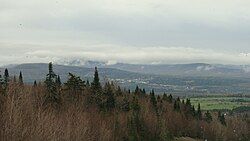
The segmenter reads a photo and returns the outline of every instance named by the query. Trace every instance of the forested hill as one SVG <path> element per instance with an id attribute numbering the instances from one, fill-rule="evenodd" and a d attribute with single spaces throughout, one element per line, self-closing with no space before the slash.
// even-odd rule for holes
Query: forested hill
<path id="1" fill-rule="evenodd" d="M 249 125 L 249 119 L 247 113 L 234 115 L 234 113 L 228 114 L 222 111 L 203 111 L 200 103 L 195 107 L 189 98 L 182 99 L 171 94 L 156 95 L 154 89 L 147 91 L 142 87 L 137 86 L 134 90 L 123 89 L 111 81 L 107 81 L 101 85 L 100 78 L 101 75 L 97 67 L 94 68 L 93 79 L 87 82 L 85 77 L 80 77 L 71 72 L 68 73 L 66 82 L 62 83 L 60 77 L 54 70 L 52 63 L 48 63 L 47 72 L 43 77 L 45 81 L 41 83 L 25 84 L 23 80 L 25 79 L 21 72 L 18 77 L 13 77 L 6 68 L 3 74 L 0 78 L 0 125 L 5 128 L 0 128 L 0 140 L 72 140 L 129 141 L 171 141 L 177 138 L 182 139 L 187 139 L 192 138 L 200 140 L 216 140 L 229 141 L 233 140 L 248 141 L 249 137 L 248 129 Z"/>

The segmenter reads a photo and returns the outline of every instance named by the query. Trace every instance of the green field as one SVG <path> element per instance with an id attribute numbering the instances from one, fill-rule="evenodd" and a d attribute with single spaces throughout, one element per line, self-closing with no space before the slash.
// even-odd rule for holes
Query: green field
<path id="1" fill-rule="evenodd" d="M 200 97 L 196 98 L 191 98 L 191 103 L 197 108 L 198 103 L 200 103 L 202 111 L 203 110 L 213 110 L 226 109 L 231 110 L 238 107 L 245 106 L 250 106 L 250 98 L 244 97 Z"/>

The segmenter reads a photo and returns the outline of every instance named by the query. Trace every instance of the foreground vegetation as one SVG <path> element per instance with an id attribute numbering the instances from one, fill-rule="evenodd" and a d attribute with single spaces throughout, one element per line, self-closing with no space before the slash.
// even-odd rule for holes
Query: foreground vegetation
<path id="1" fill-rule="evenodd" d="M 234 116 L 224 116 L 222 112 L 217 113 L 206 111 L 203 113 L 199 103 L 197 109 L 191 104 L 190 99 L 182 100 L 179 98 L 174 98 L 170 95 L 155 96 L 153 89 L 148 95 L 144 89 L 138 87 L 133 91 L 127 90 L 123 90 L 118 86 L 111 82 L 107 82 L 102 86 L 100 83 L 97 68 L 95 70 L 95 74 L 92 83 L 85 81 L 79 77 L 69 73 L 68 81 L 62 85 L 59 76 L 55 74 L 51 62 L 49 65 L 49 71 L 44 82 L 34 82 L 34 85 L 27 85 L 23 83 L 22 73 L 20 73 L 19 78 L 11 77 L 6 69 L 4 76 L 0 80 L 0 140 L 4 140 L 8 141 L 15 140 L 66 140 L 78 140 L 123 141 L 167 141 L 172 140 L 176 137 L 188 137 L 200 139 L 234 141 L 240 140 L 245 141 L 249 140 L 249 117 L 240 115 Z"/>

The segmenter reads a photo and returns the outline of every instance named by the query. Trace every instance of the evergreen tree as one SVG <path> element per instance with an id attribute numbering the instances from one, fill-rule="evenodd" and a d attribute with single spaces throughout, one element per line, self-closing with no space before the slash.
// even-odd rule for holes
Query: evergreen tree
<path id="1" fill-rule="evenodd" d="M 202 120 L 202 114 L 201 110 L 200 103 L 198 103 L 197 115 L 197 119 L 200 120 Z"/>
<path id="2" fill-rule="evenodd" d="M 119 85 L 117 88 L 116 94 L 117 96 L 121 96 L 122 95 L 122 91 Z"/>
<path id="3" fill-rule="evenodd" d="M 108 87 L 106 94 L 107 96 L 106 105 L 106 109 L 109 110 L 113 110 L 111 109 L 115 108 L 115 106 L 116 102 L 114 101 L 116 101 L 111 87 L 109 84 Z"/>
<path id="4" fill-rule="evenodd" d="M 14 75 L 13 80 L 14 84 L 15 83 L 17 82 L 16 75 Z"/>
<path id="5" fill-rule="evenodd" d="M 143 118 L 141 116 L 141 109 L 137 98 L 135 97 L 133 97 L 132 106 L 132 115 L 129 121 L 129 141 L 135 141 L 152 140 L 152 139 L 148 138 L 153 136 L 150 136 L 145 127 L 145 124 Z"/>
<path id="6" fill-rule="evenodd" d="M 209 122 L 208 123 L 212 122 L 212 116 L 208 110 L 205 114 L 205 121 Z"/>
<path id="7" fill-rule="evenodd" d="M 221 123 L 222 125 L 226 126 L 226 122 L 224 114 L 219 111 L 218 114 L 218 119 Z"/>
<path id="8" fill-rule="evenodd" d="M 185 102 L 184 99 L 182 99 L 182 103 L 184 106 Z"/>
<path id="9" fill-rule="evenodd" d="M 196 115 L 195 107 L 193 106 L 192 105 L 191 112 L 192 116 L 195 117 Z"/>
<path id="10" fill-rule="evenodd" d="M 82 92 L 83 91 L 85 86 L 85 82 L 78 76 L 75 75 L 71 73 L 68 74 L 69 77 L 66 83 L 65 82 L 66 91 L 67 89 L 70 93 L 72 97 L 70 98 L 75 99 L 77 99 L 78 101 L 80 94 L 79 96 L 78 92 Z M 57 85 L 59 85 L 59 82 L 57 82 Z"/>
<path id="11" fill-rule="evenodd" d="M 127 96 L 125 95 L 123 99 L 121 104 L 121 108 L 122 110 L 127 112 L 128 111 L 130 110 L 130 103 Z"/>
<path id="12" fill-rule="evenodd" d="M 146 91 L 143 87 L 142 94 L 146 95 Z"/>
<path id="13" fill-rule="evenodd" d="M 159 94 L 157 97 L 157 102 L 161 103 L 162 101 L 161 97 L 160 96 Z"/>
<path id="14" fill-rule="evenodd" d="M 131 92 L 131 90 L 129 88 L 128 91 L 129 95 Z"/>
<path id="15" fill-rule="evenodd" d="M 59 75 L 57 75 L 56 83 L 59 88 L 60 88 L 62 84 L 61 79 Z"/>
<path id="16" fill-rule="evenodd" d="M 158 107 L 157 106 L 157 103 L 154 91 L 153 89 L 150 94 L 150 101 L 154 108 Z"/>
<path id="17" fill-rule="evenodd" d="M 101 86 L 98 72 L 97 67 L 95 67 L 94 79 L 92 83 L 91 84 L 92 89 L 96 90 L 97 91 L 101 91 Z"/>
<path id="18" fill-rule="evenodd" d="M 177 98 L 177 102 L 180 102 L 180 98 L 178 96 Z"/>
<path id="19" fill-rule="evenodd" d="M 168 98 L 166 93 L 164 93 L 163 96 L 162 100 L 164 101 L 168 101 Z"/>
<path id="20" fill-rule="evenodd" d="M 0 75 L 0 94 L 4 94 L 4 90 L 5 88 L 4 87 L 5 81 L 1 74 Z"/>
<path id="21" fill-rule="evenodd" d="M 61 101 L 60 95 L 58 91 L 56 82 L 57 76 L 54 72 L 53 69 L 52 63 L 50 62 L 48 67 L 49 71 L 47 75 L 46 74 L 46 79 L 44 83 L 45 83 L 47 91 L 47 95 L 46 93 L 45 98 L 44 104 L 52 104 L 54 106 L 58 106 L 60 103 L 60 99 Z"/>
<path id="22" fill-rule="evenodd" d="M 103 101 L 102 88 L 101 86 L 98 72 L 97 67 L 95 67 L 95 70 L 93 82 L 91 84 L 91 89 L 93 94 L 92 97 L 92 101 L 94 100 L 95 103 L 100 106 L 103 105 Z"/>
<path id="23" fill-rule="evenodd" d="M 33 87 L 37 87 L 37 83 L 35 79 L 33 86 Z"/>
<path id="24" fill-rule="evenodd" d="M 176 100 L 174 100 L 174 110 L 176 111 L 180 111 L 180 101 Z"/>
<path id="25" fill-rule="evenodd" d="M 168 102 L 171 103 L 172 103 L 173 99 L 172 95 L 170 94 L 168 97 Z"/>
<path id="26" fill-rule="evenodd" d="M 138 85 L 137 85 L 134 93 L 136 94 L 134 95 L 140 95 L 140 89 Z"/>
<path id="27" fill-rule="evenodd" d="M 90 87 L 90 83 L 88 79 L 87 79 L 86 83 L 86 87 Z"/>
<path id="28" fill-rule="evenodd" d="M 7 85 L 7 84 L 9 81 L 9 73 L 7 68 L 6 68 L 4 73 L 4 77 L 6 85 Z"/>
<path id="29" fill-rule="evenodd" d="M 24 84 L 23 79 L 22 72 L 20 70 L 19 77 L 19 84 L 22 85 Z"/>
<path id="30" fill-rule="evenodd" d="M 190 108 L 191 110 L 192 107 L 190 99 L 186 99 L 186 104 L 185 104 L 187 108 Z"/>

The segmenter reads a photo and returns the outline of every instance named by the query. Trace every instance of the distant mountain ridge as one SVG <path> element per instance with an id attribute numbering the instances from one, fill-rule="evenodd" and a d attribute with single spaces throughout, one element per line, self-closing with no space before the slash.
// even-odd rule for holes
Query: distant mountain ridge
<path id="1" fill-rule="evenodd" d="M 65 82 L 67 79 L 69 71 L 70 72 L 79 76 L 85 80 L 93 81 L 92 80 L 94 73 L 94 67 L 98 65 L 98 69 L 102 83 L 106 81 L 113 81 L 125 88 L 128 88 L 132 90 L 138 85 L 148 91 L 152 89 L 159 93 L 167 92 L 169 93 L 183 95 L 183 94 L 188 95 L 219 93 L 246 94 L 244 93 L 250 94 L 250 75 L 249 71 L 245 71 L 242 66 L 216 65 L 205 64 L 201 63 L 191 64 L 163 65 L 143 65 L 125 64 L 119 63 L 110 65 L 102 62 L 96 62 L 94 61 L 86 63 L 82 66 L 76 66 L 62 65 L 54 64 L 53 67 L 56 74 L 60 75 L 62 81 Z M 11 65 L 0 68 L 0 74 L 4 74 L 4 69 L 7 67 L 11 76 L 15 75 L 18 77 L 20 71 L 22 71 L 25 83 L 33 83 L 35 80 L 40 81 L 44 81 L 45 77 L 48 72 L 48 64 L 42 63 L 31 63 L 29 64 Z"/>
<path id="2" fill-rule="evenodd" d="M 182 64 L 133 64 L 119 63 L 111 64 L 107 62 L 91 61 L 87 61 L 79 59 L 74 59 L 76 60 L 69 60 L 65 61 L 57 62 L 58 64 L 74 66 L 83 66 L 88 68 L 92 68 L 96 66 L 102 68 L 113 68 L 127 71 L 146 74 L 165 75 L 172 75 L 191 76 L 232 76 L 241 77 L 245 76 L 250 77 L 250 65 L 233 65 L 211 64 L 202 63 Z"/>
<path id="3" fill-rule="evenodd" d="M 143 74 L 164 75 L 169 75 L 188 76 L 225 76 L 234 77 L 250 77 L 250 66 L 248 65 L 233 65 L 211 64 L 202 63 L 182 64 L 133 64 L 119 63 L 111 64 L 107 62 L 91 61 L 85 61 L 80 59 L 77 59 L 73 60 L 65 60 L 53 63 L 59 66 L 81 67 L 86 68 L 92 68 L 96 67 L 101 68 L 108 68 L 117 69 L 121 70 L 126 71 Z M 4 67 L 12 68 L 20 65 L 8 65 Z"/>

